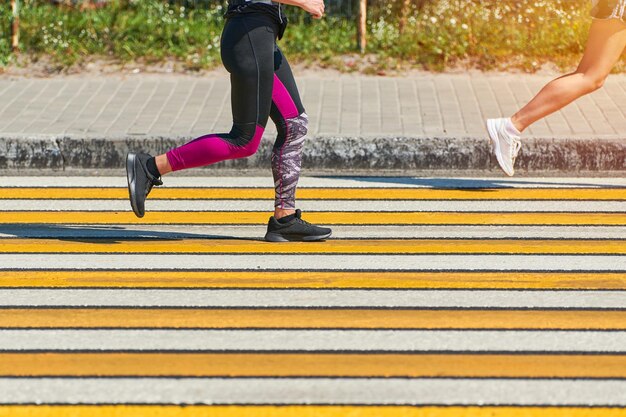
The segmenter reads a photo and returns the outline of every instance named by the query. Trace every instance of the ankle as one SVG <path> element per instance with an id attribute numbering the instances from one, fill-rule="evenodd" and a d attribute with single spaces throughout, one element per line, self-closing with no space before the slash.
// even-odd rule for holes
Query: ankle
<path id="1" fill-rule="evenodd" d="M 146 162 L 146 168 L 148 172 L 152 177 L 156 178 L 160 178 L 162 176 L 161 175 L 160 171 L 159 171 L 154 157 L 150 157 Z"/>
<path id="2" fill-rule="evenodd" d="M 511 124 L 511 128 L 512 127 L 518 132 L 510 132 L 512 133 L 516 133 L 518 136 L 521 135 L 526 128 L 528 126 L 526 126 L 521 122 L 520 117 L 516 114 L 509 119 Z"/>
<path id="3" fill-rule="evenodd" d="M 293 209 L 289 209 L 276 208 L 275 207 L 274 216 L 277 220 L 294 214 L 297 212 Z"/>
<path id="4" fill-rule="evenodd" d="M 171 172 L 172 172 L 172 168 L 166 155 L 162 154 L 155 157 L 155 160 L 156 166 L 161 176 L 165 175 Z"/>

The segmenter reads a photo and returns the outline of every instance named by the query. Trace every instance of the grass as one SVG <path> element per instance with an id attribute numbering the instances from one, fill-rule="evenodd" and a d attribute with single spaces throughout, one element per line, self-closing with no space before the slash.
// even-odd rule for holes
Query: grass
<path id="1" fill-rule="evenodd" d="M 461 66 L 482 69 L 520 69 L 532 72 L 550 61 L 562 68 L 570 66 L 580 58 L 590 22 L 588 0 L 432 0 L 422 8 L 414 7 L 409 14 L 404 34 L 399 32 L 397 3 L 389 1 L 388 6 L 372 10 L 368 23 L 369 39 L 367 59 L 360 58 L 356 52 L 354 21 L 340 16 L 331 16 L 319 22 L 292 8 L 288 11 L 291 23 L 281 46 L 292 61 L 337 68 L 344 71 L 378 71 L 414 68 L 440 71 Z M 186 69 L 207 69 L 219 65 L 219 43 L 224 11 L 220 5 L 197 9 L 172 6 L 162 0 L 129 0 L 124 7 L 117 2 L 100 9 L 84 11 L 53 6 L 42 0 L 26 0 L 21 14 L 21 47 L 23 54 L 33 61 L 46 55 L 60 70 L 101 57 L 121 62 L 140 62 L 153 63 L 171 59 L 181 62 Z M 0 5 L 0 66 L 14 61 L 9 45 L 10 11 L 7 1 Z"/>

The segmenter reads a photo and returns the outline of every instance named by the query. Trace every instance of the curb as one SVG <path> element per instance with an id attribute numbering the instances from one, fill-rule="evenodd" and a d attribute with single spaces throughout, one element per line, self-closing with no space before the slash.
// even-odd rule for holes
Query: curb
<path id="1" fill-rule="evenodd" d="M 369 138 L 318 136 L 309 138 L 303 153 L 303 169 L 329 171 L 336 173 L 360 171 L 365 172 L 390 170 L 411 173 L 436 170 L 457 171 L 477 171 L 493 169 L 497 164 L 491 156 L 489 143 L 485 138 L 407 137 L 375 137 Z M 68 136 L 0 137 L 0 170 L 5 173 L 18 173 L 25 170 L 62 171 L 66 170 L 123 169 L 126 152 L 142 150 L 154 154 L 162 153 L 193 139 L 189 137 L 170 138 L 160 137 L 81 138 Z M 613 172 L 626 170 L 626 141 L 615 138 L 607 139 L 577 139 L 535 138 L 525 140 L 516 164 L 516 170 L 536 173 L 560 171 L 564 174 L 578 174 L 582 172 Z M 205 172 L 220 169 L 243 170 L 266 169 L 270 161 L 273 139 L 264 138 L 258 152 L 251 158 L 227 161 L 200 169 Z"/>

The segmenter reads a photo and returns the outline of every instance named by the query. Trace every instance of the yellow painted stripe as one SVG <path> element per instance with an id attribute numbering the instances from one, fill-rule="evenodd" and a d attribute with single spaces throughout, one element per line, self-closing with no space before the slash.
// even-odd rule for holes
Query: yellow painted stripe
<path id="1" fill-rule="evenodd" d="M 373 329 L 395 328 L 410 329 L 530 329 L 534 330 L 549 329 L 605 329 L 626 330 L 626 311 L 581 311 L 521 310 L 499 311 L 473 310 L 397 310 L 331 309 L 325 310 L 273 309 L 108 309 L 39 309 L 0 309 L 0 328 L 99 328 L 103 327 L 120 328 L 350 328 Z"/>
<path id="2" fill-rule="evenodd" d="M 0 287 L 51 288 L 85 287 L 90 288 L 311 288 L 346 288 L 451 289 L 561 289 L 584 290 L 626 290 L 626 272 L 591 273 L 561 272 L 520 273 L 514 272 L 361 272 L 342 271 L 332 272 L 283 271 L 279 272 L 249 271 L 120 271 L 113 270 L 91 271 L 0 271 Z"/>
<path id="3" fill-rule="evenodd" d="M 384 225 L 395 224 L 418 225 L 573 225 L 626 225 L 626 213 L 490 213 L 430 212 L 308 212 L 304 218 L 312 223 L 331 225 Z M 222 211 L 210 212 L 150 212 L 140 219 L 135 217 L 132 212 L 63 212 L 15 211 L 0 214 L 0 224 L 198 224 L 243 224 L 258 225 L 265 224 L 269 216 L 267 212 L 226 212 Z"/>
<path id="4" fill-rule="evenodd" d="M 197 253 L 205 254 L 218 253 L 238 254 L 255 253 L 274 254 L 278 253 L 343 254 L 423 254 L 427 253 L 444 254 L 464 253 L 479 254 L 610 254 L 622 255 L 626 253 L 626 242 L 622 240 L 477 240 L 451 239 L 363 240 L 330 240 L 326 242 L 303 242 L 296 245 L 280 245 L 259 241 L 215 239 L 154 240 L 126 241 L 119 239 L 99 239 L 87 242 L 51 239 L 1 239 L 0 244 L 0 253 L 165 253 L 174 254 Z"/>
<path id="5" fill-rule="evenodd" d="M 532 189 L 516 188 L 494 189 L 428 189 L 394 188 L 300 188 L 298 192 L 298 200 L 333 200 L 337 199 L 392 200 L 481 200 L 489 199 L 498 200 L 626 200 L 626 189 L 596 189 L 590 188 L 568 189 L 559 188 L 549 189 Z M 47 187 L 23 187 L 19 188 L 0 188 L 0 199 L 128 199 L 127 188 L 79 188 Z M 149 198 L 156 199 L 274 199 L 274 190 L 270 188 L 173 188 L 163 187 L 154 189 Z"/>
<path id="6" fill-rule="evenodd" d="M 125 406 L 0 406 L 0 417 L 152 417 L 462 417 L 622 417 L 626 416 L 626 408 L 585 408 L 563 407 L 437 407 L 387 406 L 219 406 Z"/>
<path id="7" fill-rule="evenodd" d="M 417 378 L 432 377 L 453 377 L 466 378 L 479 377 L 496 378 L 500 377 L 519 378 L 626 378 L 626 355 L 510 355 L 428 354 L 272 354 L 142 353 L 1 353 L 0 358 L 0 377 L 15 376 L 168 376 L 209 377 L 221 376 L 236 377 L 409 377 Z"/>

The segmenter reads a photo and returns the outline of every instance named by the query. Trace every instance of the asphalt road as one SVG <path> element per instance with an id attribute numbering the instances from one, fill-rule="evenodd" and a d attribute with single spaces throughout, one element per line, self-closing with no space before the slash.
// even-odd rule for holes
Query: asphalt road
<path id="1" fill-rule="evenodd" d="M 0 416 L 359 416 L 626 416 L 626 180 L 601 178 L 551 179 L 303 178 L 299 195 L 306 219 L 333 226 L 334 239 L 321 243 L 268 244 L 261 240 L 272 203 L 271 178 L 167 178 L 165 187 L 154 190 L 145 219 L 136 219 L 129 211 L 123 178 L 47 177 L 5 177 L 0 188 Z"/>

